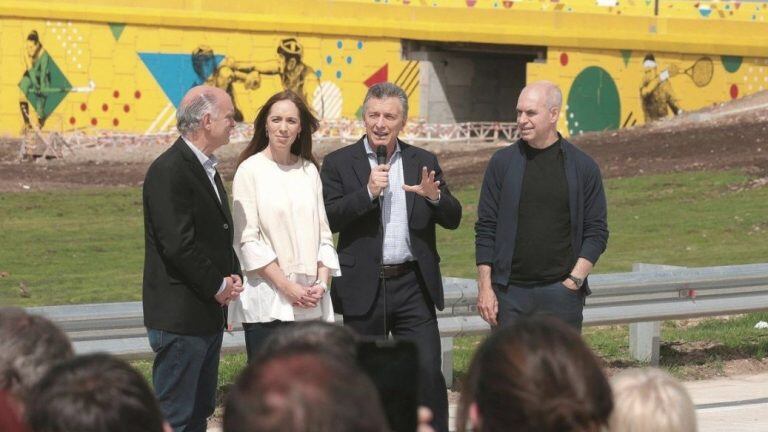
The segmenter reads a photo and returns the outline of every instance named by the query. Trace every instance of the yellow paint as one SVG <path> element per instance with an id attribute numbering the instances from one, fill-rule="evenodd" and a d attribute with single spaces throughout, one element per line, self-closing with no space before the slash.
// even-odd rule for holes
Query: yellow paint
<path id="1" fill-rule="evenodd" d="M 153 1 L 149 0 L 25 0 L 5 0 L 0 6 L 0 15 L 44 19 L 54 16 L 62 20 L 79 20 L 179 27 L 248 31 L 272 31 L 278 27 L 282 32 L 321 35 L 346 35 L 354 37 L 372 37 L 569 47 L 576 48 L 651 49 L 660 51 L 741 55 L 768 55 L 768 33 L 765 29 L 766 3 L 741 3 L 736 13 L 725 18 L 703 18 L 699 10 L 710 4 L 705 0 L 698 3 L 688 0 L 659 0 L 659 13 L 655 16 L 653 0 L 615 1 L 597 0 L 477 0 L 473 7 L 468 7 L 466 0 L 441 1 L 311 0 L 228 2 L 202 0 L 192 3 L 182 0 Z"/>
<path id="2" fill-rule="evenodd" d="M 0 62 L 3 72 L 0 84 L 0 134 L 19 135 L 24 127 L 18 101 L 25 100 L 18 86 L 26 69 L 24 60 L 27 35 L 33 30 L 37 30 L 42 45 L 73 86 L 86 86 L 90 80 L 95 81 L 96 89 L 89 93 L 69 93 L 44 124 L 44 131 L 66 131 L 76 130 L 142 133 L 173 129 L 175 109 L 170 99 L 140 56 L 145 53 L 176 54 L 184 61 L 192 62 L 191 53 L 203 44 L 210 47 L 216 55 L 226 55 L 225 62 L 262 71 L 256 78 L 260 85 L 256 88 L 246 88 L 246 79 L 233 83 L 235 100 L 246 121 L 251 122 L 259 108 L 268 97 L 284 88 L 280 76 L 269 74 L 279 69 L 281 58 L 276 51 L 282 40 L 294 37 L 303 48 L 303 62 L 321 75 L 310 73 L 305 80 L 304 89 L 310 105 L 326 107 L 326 118 L 342 117 L 355 118 L 368 87 L 363 83 L 384 65 L 388 65 L 388 78 L 393 82 L 409 63 L 401 60 L 399 40 L 304 35 L 149 26 L 127 25 L 117 41 L 107 24 L 76 21 L 17 19 L 4 18 L 0 23 Z M 412 117 L 419 117 L 418 64 L 410 63 L 412 71 L 409 80 L 401 79 L 401 83 L 411 91 L 410 101 Z M 319 82 L 339 88 L 337 94 L 315 94 Z"/>
<path id="3" fill-rule="evenodd" d="M 685 111 L 691 111 L 732 99 L 732 96 L 742 97 L 759 91 L 768 90 L 768 57 L 745 57 L 738 66 L 738 59 L 730 66 L 733 71 L 728 71 L 721 56 L 710 56 L 654 52 L 658 72 L 677 70 L 677 74 L 673 72 L 668 80 L 681 109 Z M 549 48 L 547 62 L 528 64 L 527 77 L 528 81 L 547 79 L 554 82 L 563 90 L 565 108 L 559 122 L 559 130 L 575 133 L 579 133 L 581 126 L 573 124 L 568 115 L 569 94 L 576 77 L 588 67 L 597 66 L 605 70 L 617 87 L 620 101 L 619 126 L 645 123 L 640 94 L 644 71 L 643 62 L 648 51 L 632 51 L 626 64 L 621 52 L 612 50 L 582 50 L 576 51 L 564 48 Z M 711 80 L 704 86 L 697 86 L 693 79 L 684 72 L 703 56 L 712 59 L 713 69 Z M 567 57 L 567 65 L 562 64 L 563 55 Z"/>
<path id="4" fill-rule="evenodd" d="M 91 79 L 97 84 L 92 93 L 69 93 L 46 121 L 45 131 L 100 130 L 139 133 L 167 130 L 173 126 L 174 105 L 140 57 L 140 53 L 191 55 L 202 44 L 228 59 L 224 62 L 263 70 L 274 70 L 280 59 L 276 50 L 282 39 L 296 37 L 304 49 L 303 62 L 321 73 L 320 80 L 338 88 L 340 99 L 338 114 L 348 118 L 355 117 L 366 89 L 364 81 L 386 63 L 389 67 L 389 79 L 394 80 L 405 68 L 418 72 L 418 66 L 401 59 L 400 40 L 452 41 L 548 47 L 547 62 L 529 64 L 527 80 L 546 79 L 558 81 L 567 96 L 574 78 L 585 68 L 598 65 L 615 81 L 619 93 L 621 125 L 631 113 L 640 124 L 643 120 L 639 92 L 644 54 L 653 52 L 661 69 L 674 62 L 684 67 L 704 55 L 714 59 L 714 77 L 706 87 L 697 87 L 684 75 L 673 76 L 669 81 L 685 111 L 730 99 L 732 86 L 737 86 L 739 98 L 767 86 L 768 31 L 766 2 L 658 0 L 658 15 L 653 0 L 370 0 L 296 0 L 223 2 L 219 0 L 4 0 L 0 5 L 0 134 L 18 135 L 22 130 L 19 83 L 25 70 L 25 41 L 30 31 L 37 30 L 44 47 L 74 86 L 86 86 Z M 283 88 L 279 76 L 264 74 L 245 78 L 234 83 L 233 94 L 247 121 L 269 95 Z M 734 72 L 726 72 L 720 59 L 721 55 L 744 56 L 742 67 Z M 419 96 L 417 75 L 406 83 L 412 86 L 411 115 L 418 118 Z M 309 102 L 316 105 L 318 80 L 310 77 L 304 85 Z M 126 23 L 119 40 L 115 40 L 107 23 Z M 620 50 L 631 50 L 630 61 L 625 65 Z M 558 63 L 562 52 L 569 56 L 567 67 Z M 563 130 L 575 128 L 563 119 Z M 321 98 L 324 103 L 335 97 L 329 94 Z"/>

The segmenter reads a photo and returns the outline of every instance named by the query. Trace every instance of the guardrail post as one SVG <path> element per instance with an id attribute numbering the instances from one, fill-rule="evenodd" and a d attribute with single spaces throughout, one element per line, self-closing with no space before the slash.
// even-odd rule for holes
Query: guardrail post
<path id="1" fill-rule="evenodd" d="M 453 382 L 453 337 L 441 337 L 441 368 L 447 387 L 451 389 Z"/>
<path id="2" fill-rule="evenodd" d="M 658 366 L 659 362 L 660 338 L 660 333 L 661 323 L 658 321 L 644 322 L 632 323 L 629 325 L 630 351 L 631 356 L 636 360 L 644 362 L 648 362 L 653 366 Z"/>
<path id="3" fill-rule="evenodd" d="M 660 356 L 661 322 L 656 321 L 650 322 L 638 322 L 629 324 L 630 354 L 633 359 L 643 362 L 647 362 L 654 366 L 658 366 Z M 648 272 L 666 270 L 682 269 L 686 267 L 677 266 L 642 263 L 633 263 L 633 272 Z"/>

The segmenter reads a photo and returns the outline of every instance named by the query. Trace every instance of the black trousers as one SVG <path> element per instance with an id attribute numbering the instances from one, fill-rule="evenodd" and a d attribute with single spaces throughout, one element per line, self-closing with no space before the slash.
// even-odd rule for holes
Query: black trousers
<path id="1" fill-rule="evenodd" d="M 293 325 L 294 321 L 285 321 L 275 320 L 270 322 L 250 323 L 242 323 L 246 346 L 247 359 L 249 364 L 252 363 L 259 354 L 266 340 L 276 331 L 287 326 Z"/>
<path id="2" fill-rule="evenodd" d="M 576 331 L 581 332 L 583 317 L 584 295 L 582 291 L 575 291 L 568 288 L 560 282 L 527 287 L 513 285 L 494 285 L 493 288 L 498 300 L 498 320 L 499 328 L 511 323 L 518 318 L 538 314 L 548 314 L 556 317 L 573 327 Z"/>
<path id="3" fill-rule="evenodd" d="M 432 426 L 438 432 L 448 432 L 448 405 L 446 384 L 441 371 L 441 345 L 434 304 L 431 301 L 419 271 L 415 269 L 401 276 L 380 281 L 376 298 L 369 312 L 361 316 L 344 316 L 344 325 L 350 327 L 363 336 L 385 338 L 389 333 L 396 339 L 412 341 L 417 347 L 419 356 L 420 380 L 420 396 L 421 404 L 429 408 L 433 414 Z"/>

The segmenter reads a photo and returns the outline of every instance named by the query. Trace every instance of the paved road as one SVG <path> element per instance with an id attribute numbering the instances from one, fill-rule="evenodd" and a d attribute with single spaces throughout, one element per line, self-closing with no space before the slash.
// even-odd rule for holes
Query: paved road
<path id="1" fill-rule="evenodd" d="M 697 413 L 700 432 L 768 432 L 768 373 L 761 374 L 740 376 L 684 383 L 697 407 Z"/>
<path id="2" fill-rule="evenodd" d="M 730 377 L 684 383 L 696 405 L 699 427 L 699 432 L 768 432 L 768 373 Z M 450 411 L 451 417 L 450 422 L 451 430 L 454 430 L 456 406 L 451 404 Z M 209 427 L 208 432 L 221 432 L 220 427 Z"/>

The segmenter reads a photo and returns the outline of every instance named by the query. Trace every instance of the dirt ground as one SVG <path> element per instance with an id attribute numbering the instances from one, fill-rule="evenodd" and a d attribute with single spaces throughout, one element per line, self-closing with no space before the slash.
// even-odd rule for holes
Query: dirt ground
<path id="1" fill-rule="evenodd" d="M 646 174 L 698 170 L 743 169 L 753 177 L 753 185 L 768 186 L 768 90 L 751 96 L 642 126 L 613 131 L 590 133 L 572 137 L 571 141 L 596 159 L 605 177 L 627 177 Z M 0 137 L 0 192 L 40 191 L 125 185 L 140 186 L 149 163 L 168 146 L 167 140 L 153 144 L 109 144 L 96 147 L 77 147 L 74 153 L 65 151 L 65 158 L 32 162 L 18 162 L 20 140 Z M 746 357 L 741 353 L 724 352 L 715 344 L 706 347 L 672 343 L 664 345 L 665 356 L 678 357 L 682 364 L 703 365 L 690 369 L 691 379 L 704 378 L 721 374 L 730 375 L 768 370 L 768 359 L 758 360 Z M 437 154 L 449 185 L 480 184 L 487 161 L 494 152 L 509 143 L 499 143 L 477 141 L 469 143 L 429 143 L 422 146 Z M 223 161 L 219 167 L 223 177 L 231 180 L 236 156 L 246 144 L 241 142 L 231 144 L 219 150 L 216 155 Z M 331 150 L 339 147 L 342 143 L 326 141 L 316 144 L 315 149 L 320 159 Z M 716 352 L 723 360 L 723 367 L 715 367 L 700 358 Z M 606 367 L 609 374 L 628 365 L 608 363 Z"/>

